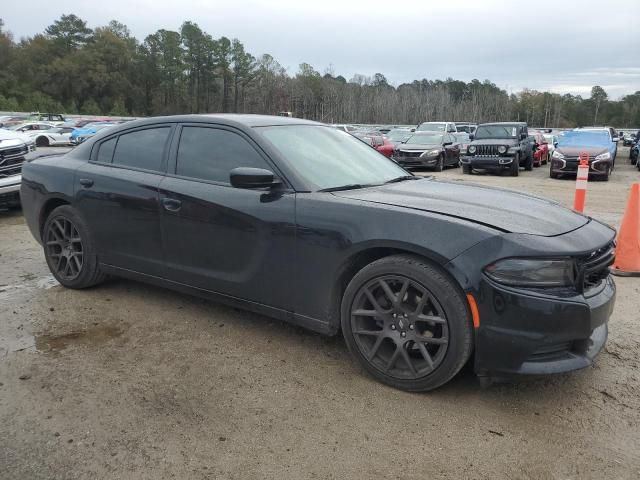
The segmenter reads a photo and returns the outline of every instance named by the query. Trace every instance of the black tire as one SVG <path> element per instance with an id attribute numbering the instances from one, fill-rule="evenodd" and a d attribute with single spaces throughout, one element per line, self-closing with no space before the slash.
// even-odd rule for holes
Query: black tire
<path id="1" fill-rule="evenodd" d="M 67 288 L 80 289 L 91 287 L 102 282 L 107 277 L 100 270 L 98 260 L 88 226 L 84 220 L 71 206 L 65 205 L 53 209 L 45 222 L 42 233 L 43 246 L 46 260 L 51 272 L 58 282 Z"/>
<path id="2" fill-rule="evenodd" d="M 369 374 L 384 384 L 407 391 L 426 391 L 434 389 L 446 383 L 457 374 L 470 357 L 473 348 L 471 315 L 464 294 L 458 285 L 439 269 L 423 259 L 412 255 L 394 255 L 373 262 L 358 272 L 347 286 L 341 305 L 341 324 L 344 337 L 350 352 Z M 400 288 L 394 295 L 391 288 Z M 377 307 L 371 302 L 371 297 L 376 301 Z M 382 286 L 383 281 L 387 286 L 386 291 Z M 408 312 L 395 314 L 391 311 Z M 390 306 L 391 310 L 381 310 Z M 426 307 L 429 313 L 424 315 Z M 375 330 L 365 330 L 370 327 Z"/>
<path id="3" fill-rule="evenodd" d="M 554 172 L 550 170 L 549 174 L 550 178 L 554 179 L 558 179 L 559 178 L 559 174 L 555 173 Z"/>
<path id="4" fill-rule="evenodd" d="M 514 158 L 509 170 L 510 171 L 510 175 L 516 177 L 519 175 L 519 157 L 517 154 Z"/>
<path id="5" fill-rule="evenodd" d="M 524 167 L 526 171 L 532 171 L 533 169 L 533 156 L 532 154 L 528 156 L 526 160 L 525 167 Z"/>
<path id="6" fill-rule="evenodd" d="M 438 160 L 436 166 L 434 167 L 434 171 L 438 172 L 442 172 L 444 168 L 444 154 L 441 153 L 438 158 Z"/>
<path id="7" fill-rule="evenodd" d="M 464 165 L 463 163 L 462 168 L 462 173 L 465 174 L 472 174 L 472 170 L 470 166 L 468 165 Z"/>
<path id="8" fill-rule="evenodd" d="M 41 147 L 45 147 L 49 146 L 50 143 L 47 137 L 43 136 L 41 136 L 36 139 L 36 146 Z"/>

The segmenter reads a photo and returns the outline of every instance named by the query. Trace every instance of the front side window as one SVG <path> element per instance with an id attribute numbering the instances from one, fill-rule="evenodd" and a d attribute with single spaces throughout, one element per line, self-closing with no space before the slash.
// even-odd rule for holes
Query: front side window
<path id="1" fill-rule="evenodd" d="M 212 128 L 187 126 L 182 129 L 177 157 L 176 175 L 229 184 L 231 170 L 238 167 L 248 167 L 270 169 L 269 166 L 248 141 L 238 134 L 227 130 Z"/>
<path id="2" fill-rule="evenodd" d="M 119 137 L 113 158 L 113 164 L 134 168 L 156 171 L 161 171 L 165 145 L 170 132 L 170 127 L 151 128 L 123 134 Z"/>
<path id="3" fill-rule="evenodd" d="M 378 185 L 408 173 L 402 168 L 361 141 L 348 134 L 329 127 L 309 125 L 289 125 L 285 126 L 260 127 L 255 129 L 279 151 L 287 165 L 316 190 L 341 187 L 347 185 Z"/>

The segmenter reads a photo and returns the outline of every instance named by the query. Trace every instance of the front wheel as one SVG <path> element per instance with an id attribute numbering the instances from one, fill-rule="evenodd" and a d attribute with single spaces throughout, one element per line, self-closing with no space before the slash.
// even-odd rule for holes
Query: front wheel
<path id="1" fill-rule="evenodd" d="M 93 286 L 103 281 L 105 276 L 100 270 L 94 244 L 90 236 L 88 228 L 84 221 L 72 207 L 65 205 L 54 209 L 45 222 L 42 236 L 45 258 L 51 272 L 58 282 L 67 288 L 80 289 Z"/>
<path id="2" fill-rule="evenodd" d="M 434 169 L 437 172 L 442 172 L 444 168 L 444 154 L 440 154 L 436 165 Z"/>
<path id="3" fill-rule="evenodd" d="M 533 159 L 533 155 L 526 157 L 525 170 L 526 171 L 532 171 L 533 169 L 533 164 L 534 160 Z"/>
<path id="4" fill-rule="evenodd" d="M 464 165 L 463 163 L 462 168 L 462 173 L 465 174 L 471 174 L 472 172 L 470 165 Z"/>
<path id="5" fill-rule="evenodd" d="M 36 139 L 36 146 L 41 147 L 45 147 L 49 146 L 50 143 L 47 137 L 41 136 Z"/>
<path id="6" fill-rule="evenodd" d="M 516 177 L 519 175 L 519 156 L 516 155 L 513 160 L 510 167 L 510 175 Z"/>
<path id="7" fill-rule="evenodd" d="M 383 383 L 406 391 L 425 391 L 435 389 L 452 379 L 467 361 L 472 351 L 472 329 L 470 312 L 463 293 L 458 286 L 441 271 L 423 259 L 408 255 L 394 255 L 371 263 L 356 274 L 347 287 L 341 304 L 341 324 L 344 337 L 350 352 L 370 375 Z"/>

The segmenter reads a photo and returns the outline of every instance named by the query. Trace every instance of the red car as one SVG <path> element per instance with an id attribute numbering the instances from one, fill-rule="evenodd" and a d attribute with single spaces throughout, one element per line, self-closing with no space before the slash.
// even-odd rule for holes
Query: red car
<path id="1" fill-rule="evenodd" d="M 392 143 L 386 138 L 381 134 L 377 132 L 356 132 L 351 134 L 358 138 L 362 141 L 368 144 L 384 155 L 390 158 L 394 151 L 394 147 Z"/>
<path id="2" fill-rule="evenodd" d="M 550 154 L 547 141 L 545 137 L 540 133 L 536 132 L 532 133 L 531 131 L 529 132 L 533 143 L 532 147 L 533 149 L 533 166 L 538 167 L 548 164 L 550 160 Z"/>

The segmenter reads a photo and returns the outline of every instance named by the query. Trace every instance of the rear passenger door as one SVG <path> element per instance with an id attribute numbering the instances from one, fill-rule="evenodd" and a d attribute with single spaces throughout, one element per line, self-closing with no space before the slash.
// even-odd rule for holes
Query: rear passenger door
<path id="1" fill-rule="evenodd" d="M 92 149 L 91 160 L 77 170 L 75 175 L 76 193 L 76 206 L 89 224 L 100 262 L 122 268 L 160 277 L 164 272 L 158 187 L 166 169 L 167 155 L 174 124 L 157 124 L 150 126 L 126 131 L 96 143 Z"/>
<path id="2" fill-rule="evenodd" d="M 179 128 L 172 146 L 169 172 L 160 185 L 165 254 L 168 278 L 177 282 L 286 310 L 291 308 L 291 285 L 293 281 L 292 257 L 295 247 L 295 193 L 285 185 L 277 190 L 235 188 L 231 186 L 229 172 L 235 167 L 253 167 L 271 170 L 276 176 L 282 177 L 259 147 L 243 132 L 230 127 L 207 124 L 186 124 Z"/>

